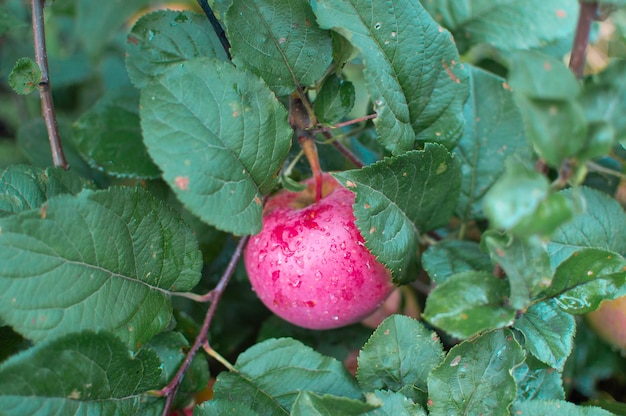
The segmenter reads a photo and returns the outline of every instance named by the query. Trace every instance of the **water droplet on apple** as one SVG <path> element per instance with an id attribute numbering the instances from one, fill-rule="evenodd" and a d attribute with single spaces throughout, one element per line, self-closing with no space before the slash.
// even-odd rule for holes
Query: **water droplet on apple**
<path id="1" fill-rule="evenodd" d="M 340 248 L 343 250 L 347 249 L 346 248 L 346 246 L 345 242 L 343 242 L 340 244 Z"/>
<path id="2" fill-rule="evenodd" d="M 301 286 L 302 282 L 301 280 L 295 280 L 290 282 L 291 286 L 295 288 L 299 288 Z"/>
<path id="3" fill-rule="evenodd" d="M 349 252 L 345 252 L 344 254 L 344 258 L 347 260 L 348 259 L 350 259 L 351 255 L 351 253 Z"/>
<path id="4" fill-rule="evenodd" d="M 338 302 L 338 300 L 336 296 L 332 294 L 330 294 L 329 297 L 330 302 L 334 304 Z"/>
<path id="5" fill-rule="evenodd" d="M 336 321 L 340 319 L 339 318 L 338 316 L 333 316 L 332 319 Z"/>
<path id="6" fill-rule="evenodd" d="M 315 275 L 315 280 L 320 281 L 322 277 L 322 273 L 318 270 L 317 270 L 314 275 Z"/>
<path id="7" fill-rule="evenodd" d="M 337 245 L 335 244 L 331 244 L 330 247 L 330 251 L 333 252 L 337 252 Z"/>
<path id="8" fill-rule="evenodd" d="M 268 254 L 264 251 L 262 251 L 261 253 L 260 251 L 258 258 L 258 262 L 263 262 L 265 259 L 267 255 Z"/>
<path id="9" fill-rule="evenodd" d="M 295 260 L 297 265 L 301 267 L 304 267 L 304 263 L 302 257 L 300 256 L 301 257 L 296 257 L 296 259 Z"/>

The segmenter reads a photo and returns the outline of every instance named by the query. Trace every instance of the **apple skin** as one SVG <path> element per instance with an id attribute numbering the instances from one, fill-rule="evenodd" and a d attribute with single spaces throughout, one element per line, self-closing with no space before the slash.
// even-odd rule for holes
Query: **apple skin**
<path id="1" fill-rule="evenodd" d="M 260 300 L 274 313 L 285 320 L 299 326 L 311 329 L 330 329 L 356 323 L 374 312 L 394 289 L 389 272 L 365 247 L 364 240 L 356 226 L 352 207 L 355 197 L 354 193 L 344 188 L 330 174 L 324 174 L 322 198 L 317 202 L 313 201 L 315 193 L 313 178 L 302 183 L 308 187 L 300 192 L 280 191 L 268 199 L 264 210 L 262 231 L 250 239 L 244 253 L 244 260 L 251 284 Z"/>
<path id="2" fill-rule="evenodd" d="M 590 325 L 598 335 L 602 339 L 614 346 L 622 349 L 626 349 L 626 297 L 622 297 L 613 300 L 603 301 L 597 310 L 589 313 L 586 316 Z"/>

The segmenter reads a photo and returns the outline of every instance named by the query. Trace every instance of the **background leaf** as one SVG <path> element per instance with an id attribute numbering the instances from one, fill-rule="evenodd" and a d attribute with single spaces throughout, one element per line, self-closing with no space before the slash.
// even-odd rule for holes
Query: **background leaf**
<path id="1" fill-rule="evenodd" d="M 356 193 L 354 207 L 357 226 L 361 232 L 370 251 L 391 271 L 395 281 L 401 281 L 408 266 L 416 257 L 418 242 L 418 233 L 424 233 L 446 224 L 450 218 L 455 207 L 460 183 L 460 172 L 458 160 L 448 153 L 444 147 L 436 144 L 427 144 L 424 150 L 410 152 L 395 158 L 389 158 L 367 167 L 357 170 L 343 172 L 334 174 L 344 186 Z"/>
<path id="2" fill-rule="evenodd" d="M 277 182 L 276 174 L 286 157 L 291 143 L 292 130 L 287 121 L 287 112 L 263 82 L 252 74 L 236 68 L 232 64 L 211 59 L 197 59 L 173 68 L 142 91 L 140 116 L 146 144 L 150 154 L 163 173 L 163 177 L 186 207 L 204 221 L 222 230 L 238 234 L 254 234 L 261 230 L 262 196 L 270 192 Z"/>
<path id="3" fill-rule="evenodd" d="M 159 10 L 143 16 L 135 23 L 128 37 L 126 48 L 126 65 L 131 81 L 139 88 L 144 88 L 152 79 L 161 75 L 170 67 L 198 57 L 213 57 L 223 60 L 228 60 L 226 53 L 206 16 L 188 11 Z"/>
<path id="4" fill-rule="evenodd" d="M 570 37 L 573 33 L 578 13 L 577 1 L 568 0 L 555 0 L 548 2 L 540 0 L 529 0 L 522 2 L 511 0 L 471 0 L 460 3 L 454 0 L 441 0 L 436 2 L 428 1 L 423 1 L 424 6 L 437 21 L 453 33 L 460 50 L 465 51 L 472 46 L 484 43 L 505 51 L 534 48 L 541 46 L 560 38 Z"/>
<path id="5" fill-rule="evenodd" d="M 549 414 L 553 414 L 556 412 L 573 416 L 613 416 L 613 413 L 594 406 L 578 406 L 569 402 L 557 400 L 530 400 L 526 401 L 515 402 L 511 410 L 512 414 L 528 415 Z"/>
<path id="6" fill-rule="evenodd" d="M 614 60 L 608 64 L 604 70 L 590 78 L 585 86 L 581 99 L 587 119 L 592 120 L 605 120 L 614 128 L 617 139 L 621 142 L 622 146 L 626 146 L 626 122 L 622 116 L 626 111 L 626 61 L 622 60 Z"/>
<path id="7" fill-rule="evenodd" d="M 432 245 L 423 253 L 421 258 L 422 266 L 432 280 L 437 284 L 441 284 L 451 276 L 461 272 L 472 271 L 480 271 L 491 272 L 493 269 L 493 265 L 488 255 L 482 251 L 477 243 L 471 241 L 455 240 L 445 240 L 433 245 Z"/>
<path id="8" fill-rule="evenodd" d="M 429 407 L 431 414 L 474 414 L 509 415 L 508 408 L 515 398 L 517 393 L 512 370 L 523 362 L 524 354 L 510 330 L 501 330 L 486 333 L 470 341 L 465 341 L 453 347 L 443 362 L 433 370 L 428 379 Z"/>
<path id="9" fill-rule="evenodd" d="M 393 315 L 380 324 L 367 343 L 360 352 L 358 362 L 357 379 L 362 390 L 368 392 L 376 390 L 388 390 L 401 393 L 410 398 L 415 402 L 425 406 L 427 397 L 427 378 L 430 371 L 442 361 L 444 356 L 443 347 L 436 333 L 426 329 L 421 323 L 405 316 L 399 315 Z"/>
<path id="10" fill-rule="evenodd" d="M 60 168 L 49 168 L 44 170 L 39 168 L 25 165 L 12 165 L 0 172 L 0 217 L 40 207 L 51 197 L 62 194 L 78 194 L 84 187 L 89 187 L 88 183 L 81 178 Z"/>
<path id="11" fill-rule="evenodd" d="M 366 394 L 368 402 L 378 404 L 382 406 L 369 412 L 367 416 L 426 416 L 426 412 L 423 407 L 418 404 L 414 403 L 408 398 L 400 393 L 381 390 L 374 391 L 376 392 Z"/>
<path id="12" fill-rule="evenodd" d="M 28 121 L 20 125 L 16 135 L 18 147 L 30 163 L 41 168 L 52 167 L 52 156 L 45 124 L 43 118 L 37 118 Z M 73 139 L 73 132 L 72 121 L 64 117 L 59 117 L 57 120 L 59 131 L 64 150 L 65 155 L 71 169 L 75 174 L 79 174 L 85 178 L 94 180 L 97 184 L 104 184 L 106 180 L 104 175 L 91 169 L 87 163 L 83 160 L 78 151 L 75 143 Z"/>
<path id="13" fill-rule="evenodd" d="M 297 85 L 307 86 L 312 84 L 323 76 L 332 59 L 332 42 L 330 34 L 318 26 L 308 1 L 304 0 L 286 0 L 279 2 L 268 2 L 257 0 L 233 0 L 225 19 L 227 34 L 232 46 L 233 62 L 238 66 L 249 69 L 263 79 L 278 96 L 287 95 L 294 91 Z"/>
<path id="14" fill-rule="evenodd" d="M 315 114 L 320 121 L 327 124 L 332 124 L 337 122 L 352 110 L 355 102 L 355 90 L 354 86 L 351 82 L 346 81 L 334 74 L 330 74 L 325 80 L 321 88 L 318 92 L 315 99 L 314 106 Z"/>
<path id="15" fill-rule="evenodd" d="M 524 363 L 514 369 L 513 373 L 518 387 L 518 393 L 517 400 L 521 401 L 537 399 L 549 399 L 564 400 L 565 396 L 563 385 L 562 373 L 544 364 L 538 360 L 532 355 L 527 355 Z"/>
<path id="16" fill-rule="evenodd" d="M 0 262 L 4 265 L 0 274 L 0 316 L 18 332 L 30 339 L 39 341 L 83 329 L 111 331 L 133 349 L 167 327 L 171 318 L 171 297 L 174 291 L 189 291 L 200 279 L 201 255 L 191 231 L 168 208 L 141 189 L 113 188 L 105 191 L 93 192 L 84 191 L 76 197 L 64 195 L 51 198 L 43 209 L 32 210 L 0 219 Z M 46 291 L 34 292 L 31 287 L 46 287 Z"/>
<path id="17" fill-rule="evenodd" d="M 288 414 L 299 393 L 303 391 L 310 391 L 317 394 L 328 394 L 355 399 L 361 398 L 361 393 L 354 380 L 347 372 L 341 363 L 331 358 L 323 356 L 293 339 L 283 338 L 281 339 L 271 339 L 255 345 L 239 355 L 235 367 L 238 372 L 220 373 L 214 386 L 214 398 L 219 399 L 234 400 L 249 407 L 260 415 L 269 415 Z"/>
<path id="18" fill-rule="evenodd" d="M 161 386 L 166 386 L 174 376 L 185 357 L 190 345 L 183 335 L 178 332 L 169 331 L 158 334 L 145 344 L 144 349 L 149 349 L 155 352 L 162 363 L 161 368 L 161 376 L 158 384 Z M 189 403 L 193 397 L 193 394 L 202 390 L 207 386 L 210 376 L 206 357 L 202 354 L 198 354 L 194 356 L 189 368 L 185 373 L 175 398 L 174 404 L 174 408 L 183 407 Z"/>
<path id="19" fill-rule="evenodd" d="M 555 301 L 550 300 L 538 303 L 532 306 L 515 321 L 514 327 L 523 333 L 526 341 L 525 346 L 531 354 L 544 363 L 562 372 L 566 360 L 571 352 L 576 326 L 574 318 L 557 307 Z"/>
<path id="20" fill-rule="evenodd" d="M 548 244 L 552 265 L 555 267 L 575 252 L 585 247 L 595 247 L 610 250 L 620 254 L 626 254 L 626 241 L 622 230 L 626 230 L 626 214 L 618 202 L 605 194 L 590 188 L 583 187 L 578 190 L 569 189 L 561 192 L 567 196 L 573 196 L 579 191 L 585 202 L 585 211 L 577 215 L 569 222 L 556 231 Z"/>
<path id="21" fill-rule="evenodd" d="M 482 237 L 482 244 L 487 247 L 493 261 L 501 266 L 507 277 L 511 289 L 509 304 L 517 310 L 522 310 L 530 304 L 531 299 L 551 283 L 553 272 L 550 263 L 550 258 L 545 243 L 538 239 L 523 240 L 518 238 L 514 238 L 488 230 Z"/>
<path id="22" fill-rule="evenodd" d="M 290 413 L 291 416 L 314 416 L 318 415 L 322 416 L 327 415 L 357 415 L 367 413 L 377 407 L 362 401 L 330 395 L 319 395 L 306 390 L 297 395 Z"/>
<path id="23" fill-rule="evenodd" d="M 462 181 L 459 201 L 456 211 L 463 221 L 486 218 L 483 212 L 482 202 L 486 193 L 504 171 L 504 160 L 511 155 L 517 154 L 526 159 L 530 159 L 530 147 L 525 138 L 521 115 L 513 100 L 513 97 L 503 79 L 478 68 L 470 66 L 469 71 L 470 96 L 465 105 L 464 112 L 466 122 L 462 137 L 454 151 L 461 162 Z"/>
<path id="24" fill-rule="evenodd" d="M 193 414 L 195 416 L 231 415 L 236 416 L 256 416 L 259 414 L 242 403 L 225 399 L 211 399 L 213 400 L 206 401 L 195 407 Z"/>
<path id="25" fill-rule="evenodd" d="M 139 115 L 139 97 L 136 91 L 128 90 L 108 92 L 90 109 L 83 113 L 74 124 L 74 139 L 77 148 L 83 157 L 91 166 L 112 176 L 124 178 L 151 179 L 160 177 L 160 172 L 150 158 L 142 139 Z"/>
<path id="26" fill-rule="evenodd" d="M 485 272 L 469 271 L 453 275 L 446 280 L 432 291 L 427 299 L 423 318 L 436 327 L 455 337 L 463 339 L 470 337 L 482 331 L 511 325 L 515 316 L 515 310 L 507 306 L 505 302 L 509 292 L 509 286 L 507 282 Z M 453 303 L 449 299 L 454 299 Z"/>
<path id="27" fill-rule="evenodd" d="M 379 116 L 374 120 L 380 141 L 396 156 L 417 147 L 416 141 L 436 141 L 452 149 L 460 137 L 463 127 L 462 107 L 468 95 L 467 76 L 450 35 L 432 20 L 419 2 L 407 0 L 396 0 L 389 2 L 371 2 L 319 0 L 314 3 L 314 11 L 321 26 L 338 32 L 360 50 L 365 66 L 365 82 Z"/>
<path id="28" fill-rule="evenodd" d="M 154 352 L 142 350 L 132 358 L 123 342 L 110 334 L 104 333 L 83 332 L 70 334 L 38 345 L 4 362 L 0 367 L 0 404 L 5 414 L 81 414 L 94 413 L 103 415 L 124 414 L 137 414 L 141 412 L 142 404 L 149 399 L 141 394 L 151 389 L 159 388 L 160 361 Z"/>

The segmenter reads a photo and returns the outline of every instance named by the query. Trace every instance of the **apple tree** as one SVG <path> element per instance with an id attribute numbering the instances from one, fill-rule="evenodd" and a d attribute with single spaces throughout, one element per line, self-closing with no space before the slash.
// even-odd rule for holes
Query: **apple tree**
<path id="1" fill-rule="evenodd" d="M 0 23 L 0 415 L 58 414 L 331 415 L 532 415 L 545 414 L 592 415 L 626 414 L 626 363 L 620 349 L 626 346 L 626 122 L 626 0 L 524 0 L 239 0 L 189 1 L 2 0 Z M 293 199 L 307 206 L 322 201 L 328 216 L 312 208 L 289 229 L 286 209 Z M 327 253 L 307 262 L 294 255 L 296 245 L 302 254 Z M 261 265 L 269 251 L 276 253 L 270 270 Z M 304 188 L 315 198 L 303 203 Z M 342 241 L 335 230 L 352 232 Z"/>

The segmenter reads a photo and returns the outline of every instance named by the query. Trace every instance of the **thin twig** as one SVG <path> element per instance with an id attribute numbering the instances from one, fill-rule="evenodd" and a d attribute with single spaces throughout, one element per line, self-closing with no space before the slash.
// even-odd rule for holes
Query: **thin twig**
<path id="1" fill-rule="evenodd" d="M 61 142 L 55 113 L 54 106 L 50 84 L 45 38 L 45 33 L 43 11 L 43 4 L 44 0 L 31 0 L 32 12 L 32 21 L 34 40 L 35 55 L 36 61 L 40 69 L 42 76 L 38 86 L 41 100 L 42 115 L 44 119 L 48 134 L 54 166 L 68 169 L 69 167 L 64 154 Z"/>
<path id="2" fill-rule="evenodd" d="M 212 26 L 222 45 L 226 53 L 229 60 L 232 60 L 232 57 L 230 53 L 230 49 L 231 45 L 227 38 L 226 34 L 221 25 L 215 16 L 207 0 L 197 0 L 200 6 L 204 12 Z"/>
<path id="3" fill-rule="evenodd" d="M 572 71 L 579 80 L 583 76 L 586 58 L 586 55 L 589 44 L 589 38 L 591 26 L 593 22 L 598 16 L 598 2 L 588 2 L 580 1 L 580 11 L 569 66 Z"/>
<path id="4" fill-rule="evenodd" d="M 211 296 L 211 304 L 208 309 L 201 329 L 192 346 L 185 357 L 183 362 L 169 384 L 157 393 L 161 396 L 166 396 L 166 402 L 162 414 L 164 416 L 168 415 L 177 391 L 184 376 L 197 352 L 206 342 L 208 338 L 208 333 L 219 302 L 224 291 L 233 274 L 249 238 L 249 236 L 243 236 L 238 243 L 227 267 L 215 288 L 210 292 Z"/>

